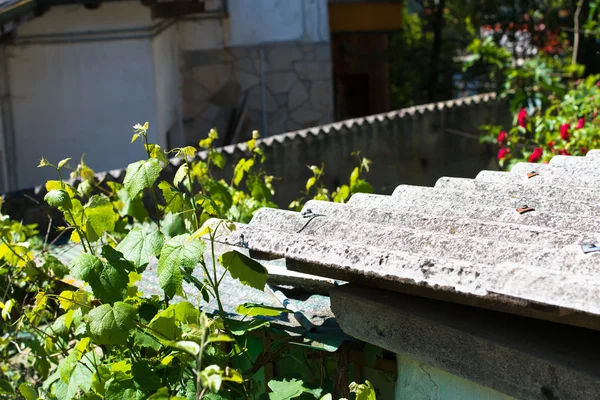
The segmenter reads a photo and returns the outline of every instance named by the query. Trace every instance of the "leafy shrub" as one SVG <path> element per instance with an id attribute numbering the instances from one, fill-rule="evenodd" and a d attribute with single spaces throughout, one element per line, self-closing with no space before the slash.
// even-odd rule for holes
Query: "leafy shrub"
<path id="1" fill-rule="evenodd" d="M 100 181 L 82 159 L 69 175 L 80 182 L 75 186 L 64 179 L 70 158 L 54 164 L 43 158 L 38 166 L 56 169 L 58 180 L 47 181 L 45 201 L 63 213 L 65 225 L 57 228 L 59 235 L 69 235 L 71 241 L 81 245 L 83 252 L 67 266 L 49 253 L 48 236 L 41 242 L 35 226 L 25 226 L 0 214 L 0 318 L 0 397 L 34 399 L 237 399 L 256 398 L 258 387 L 252 376 L 282 348 L 294 342 L 294 338 L 280 339 L 250 364 L 248 332 L 268 326 L 268 321 L 248 318 L 254 316 L 276 316 L 288 309 L 245 303 L 235 309 L 244 319 L 232 319 L 224 310 L 220 289 L 225 273 L 254 289 L 265 290 L 267 269 L 236 250 L 216 255 L 215 239 L 222 231 L 236 229 L 232 221 L 247 222 L 260 207 L 274 207 L 272 178 L 259 168 L 265 156 L 256 144 L 257 131 L 248 143 L 249 155 L 237 162 L 230 182 L 214 179 L 212 168 L 225 168 L 225 159 L 212 145 L 218 134 L 214 129 L 198 146 L 208 154 L 206 160 L 194 159 L 198 149 L 189 146 L 166 152 L 157 145 L 147 142 L 148 123 L 135 126 L 132 143 L 140 139 L 148 157 L 128 165 L 123 183 Z M 269 381 L 271 399 L 290 399 L 301 395 L 324 399 L 332 398 L 298 380 Z M 157 259 L 157 279 L 164 296 L 143 296 L 137 285 L 152 259 Z M 173 181 L 160 180 L 169 152 L 182 160 Z M 369 166 L 365 160 L 350 179 L 349 193 L 369 185 L 357 176 Z M 359 398 L 374 399 L 374 391 L 368 382 L 350 388 Z M 197 305 L 212 299 L 219 305 L 217 314 L 209 317 Z M 183 282 L 196 286 L 202 298 L 194 299 L 183 291 Z M 143 200 L 144 192 L 151 195 L 151 208 L 147 209 Z M 200 279 L 192 274 L 195 268 L 202 268 L 204 278 Z M 205 224 L 214 216 L 223 220 L 219 223 Z M 67 274 L 80 284 L 66 279 Z"/>

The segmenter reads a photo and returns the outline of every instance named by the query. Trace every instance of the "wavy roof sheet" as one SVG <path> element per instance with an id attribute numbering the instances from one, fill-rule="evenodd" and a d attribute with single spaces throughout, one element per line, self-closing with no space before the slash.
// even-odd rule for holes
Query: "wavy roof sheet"
<path id="1" fill-rule="evenodd" d="M 391 196 L 355 194 L 346 205 L 310 200 L 300 213 L 273 209 L 261 209 L 249 224 L 239 224 L 234 232 L 221 232 L 220 242 L 247 247 L 256 258 L 285 258 L 289 269 L 389 290 L 438 299 L 594 329 L 600 329 L 600 192 L 600 150 L 593 150 L 585 157 L 555 156 L 548 165 L 520 163 L 509 172 L 483 171 L 475 179 L 441 178 L 434 187 L 399 185 Z"/>

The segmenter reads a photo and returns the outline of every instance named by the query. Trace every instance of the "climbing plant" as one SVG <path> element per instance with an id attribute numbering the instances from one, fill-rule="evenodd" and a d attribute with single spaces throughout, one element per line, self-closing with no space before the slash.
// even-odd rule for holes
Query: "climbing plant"
<path id="1" fill-rule="evenodd" d="M 50 252 L 49 233 L 41 240 L 36 226 L 22 224 L 0 214 L 0 318 L 0 398 L 49 399 L 248 399 L 261 397 L 260 388 L 253 375 L 281 349 L 302 339 L 293 337 L 278 338 L 257 357 L 250 357 L 248 334 L 269 325 L 268 320 L 252 318 L 258 316 L 274 317 L 290 311 L 284 308 L 247 303 L 238 305 L 235 311 L 242 319 L 230 317 L 223 306 L 222 283 L 226 275 L 249 287 L 264 291 L 267 274 L 266 267 L 236 250 L 219 253 L 216 244 L 219 236 L 235 229 L 233 221 L 247 222 L 260 207 L 274 207 L 272 178 L 259 167 L 266 157 L 257 145 L 258 133 L 248 142 L 248 155 L 236 164 L 230 182 L 214 179 L 213 168 L 225 168 L 225 157 L 212 146 L 218 135 L 214 129 L 199 144 L 207 158 L 196 158 L 198 148 L 190 146 L 167 151 L 148 141 L 148 123 L 135 125 L 132 142 L 141 143 L 146 152 L 146 158 L 128 165 L 123 183 L 100 181 L 83 159 L 71 170 L 68 158 L 55 164 L 43 158 L 38 167 L 55 169 L 57 178 L 46 183 L 45 202 L 62 213 L 64 226 L 53 227 L 58 237 L 67 235 L 82 251 L 68 266 Z M 269 399 L 315 398 L 332 399 L 331 395 L 298 379 L 281 379 L 268 381 Z M 155 276 L 163 295 L 144 295 L 138 286 L 143 274 L 150 271 Z M 375 399 L 374 388 L 368 382 L 348 388 L 358 399 Z M 357 185 L 367 186 L 357 175 L 369 165 L 365 159 L 351 177 L 349 186 L 342 197 L 347 198 Z M 172 181 L 161 178 L 170 154 L 181 161 Z M 208 316 L 202 309 L 209 302 L 216 303 L 217 312 Z M 184 285 L 195 287 L 198 296 L 191 295 Z M 200 268 L 202 279 L 192 272 Z M 71 181 L 64 179 L 70 169 Z"/>

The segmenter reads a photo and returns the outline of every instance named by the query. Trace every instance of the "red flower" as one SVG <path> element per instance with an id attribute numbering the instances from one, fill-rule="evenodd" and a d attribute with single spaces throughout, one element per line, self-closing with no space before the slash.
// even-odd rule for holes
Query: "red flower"
<path id="1" fill-rule="evenodd" d="M 571 154 L 567 151 L 569 150 L 563 149 L 562 150 L 558 150 L 558 154 L 561 155 L 567 155 L 567 156 Z"/>
<path id="2" fill-rule="evenodd" d="M 519 126 L 524 127 L 526 126 L 527 116 L 527 112 L 524 108 L 522 109 L 521 109 L 517 117 Z"/>
<path id="3" fill-rule="evenodd" d="M 553 142 L 555 141 L 549 141 L 547 144 L 548 149 L 551 149 L 549 150 L 553 149 L 555 143 Z"/>
<path id="4" fill-rule="evenodd" d="M 580 150 L 581 154 L 583 155 L 587 154 L 588 150 L 587 148 L 583 147 L 581 147 Z"/>
<path id="5" fill-rule="evenodd" d="M 562 140 L 568 141 L 570 138 L 569 130 L 570 126 L 569 124 L 562 124 L 560 127 L 560 136 Z"/>
<path id="6" fill-rule="evenodd" d="M 500 148 L 497 155 L 498 159 L 498 160 L 502 160 L 508 156 L 510 152 L 510 149 L 508 148 Z"/>
<path id="7" fill-rule="evenodd" d="M 504 141 L 508 139 L 508 135 L 504 130 L 500 131 L 497 137 L 497 140 L 498 144 L 503 144 Z"/>
<path id="8" fill-rule="evenodd" d="M 539 161 L 543 153 L 543 148 L 539 147 L 533 151 L 529 158 L 529 162 L 532 163 Z"/>
<path id="9" fill-rule="evenodd" d="M 585 123 L 585 119 L 584 118 L 580 118 L 578 121 L 578 125 L 577 125 L 576 129 L 580 129 L 584 127 Z"/>

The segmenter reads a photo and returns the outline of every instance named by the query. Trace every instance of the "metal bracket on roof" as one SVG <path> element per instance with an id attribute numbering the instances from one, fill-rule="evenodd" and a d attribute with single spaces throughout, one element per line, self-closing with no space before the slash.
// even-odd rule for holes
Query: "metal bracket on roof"
<path id="1" fill-rule="evenodd" d="M 527 206 L 528 205 L 524 205 L 520 207 L 519 207 L 516 209 L 519 214 L 523 214 L 531 211 L 535 211 L 535 209 Z"/>
<path id="2" fill-rule="evenodd" d="M 325 216 L 324 214 L 319 214 L 315 213 L 310 209 L 305 209 L 307 210 L 303 210 L 301 214 L 303 218 L 307 218 L 309 220 L 295 233 L 299 233 L 303 231 L 310 222 L 314 219 L 318 217 Z"/>
<path id="3" fill-rule="evenodd" d="M 598 246 L 594 243 L 582 243 L 581 246 L 584 253 L 585 254 L 591 253 L 594 252 L 600 252 L 600 247 Z"/>
<path id="4" fill-rule="evenodd" d="M 248 243 L 245 239 L 243 234 L 240 234 L 240 240 L 237 242 L 233 244 L 233 246 L 242 247 L 247 249 L 249 247 Z"/>
<path id="5" fill-rule="evenodd" d="M 539 175 L 539 173 L 535 171 L 530 171 L 532 172 L 527 173 L 527 178 L 529 179 L 531 178 Z"/>

